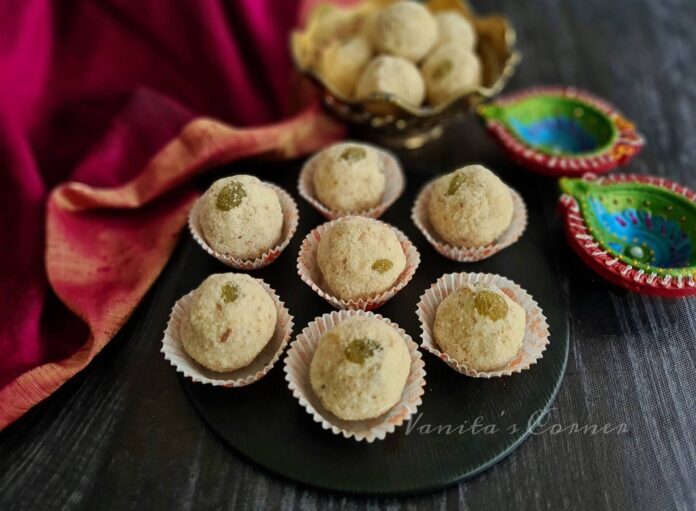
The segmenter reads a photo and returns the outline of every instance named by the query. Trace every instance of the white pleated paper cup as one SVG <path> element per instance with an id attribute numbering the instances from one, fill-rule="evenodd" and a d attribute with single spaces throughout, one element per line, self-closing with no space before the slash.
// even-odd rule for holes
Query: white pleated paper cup
<path id="1" fill-rule="evenodd" d="M 391 153 L 380 148 L 370 146 L 378 152 L 382 165 L 385 177 L 385 189 L 379 204 L 366 210 L 355 212 L 340 212 L 330 209 L 321 203 L 315 192 L 313 181 L 313 175 L 319 161 L 320 153 L 314 154 L 304 165 L 300 173 L 298 184 L 298 191 L 301 196 L 327 219 L 332 220 L 349 215 L 364 216 L 377 219 L 402 195 L 405 187 L 405 178 L 403 170 L 397 158 Z"/>
<path id="2" fill-rule="evenodd" d="M 405 331 L 396 324 L 377 314 L 361 310 L 341 310 L 325 314 L 309 323 L 290 345 L 285 361 L 286 380 L 292 393 L 311 416 L 324 429 L 348 439 L 371 443 L 376 440 L 382 440 L 410 418 L 414 414 L 421 403 L 425 385 L 425 377 L 424 362 L 416 344 Z M 396 329 L 402 337 L 408 348 L 411 359 L 410 371 L 399 402 L 382 415 L 373 419 L 354 421 L 347 421 L 339 418 L 325 408 L 311 386 L 310 379 L 310 365 L 320 339 L 326 331 L 350 317 L 364 317 L 380 319 Z"/>
<path id="3" fill-rule="evenodd" d="M 421 324 L 421 347 L 439 358 L 456 371 L 471 377 L 484 378 L 507 376 L 528 369 L 541 359 L 549 343 L 549 326 L 542 310 L 534 299 L 522 288 L 514 282 L 499 275 L 480 273 L 452 273 L 441 276 L 420 298 L 416 312 Z M 505 366 L 492 371 L 477 371 L 441 352 L 436 342 L 433 331 L 437 308 L 447 296 L 466 284 L 492 286 L 498 288 L 525 310 L 526 316 L 526 327 L 522 346 L 514 359 Z"/>
<path id="4" fill-rule="evenodd" d="M 342 217 L 319 226 L 311 231 L 303 241 L 298 255 L 297 268 L 301 280 L 311 287 L 315 292 L 333 306 L 339 309 L 351 309 L 374 310 L 386 303 L 408 284 L 420 263 L 420 256 L 415 246 L 399 229 L 378 220 L 371 219 L 371 221 L 381 223 L 394 231 L 400 243 L 406 258 L 406 266 L 392 286 L 388 289 L 371 297 L 353 300 L 343 300 L 333 295 L 326 283 L 318 264 L 316 254 L 318 245 L 323 235 L 338 223 L 352 217 Z"/>
<path id="5" fill-rule="evenodd" d="M 456 247 L 443 240 L 437 233 L 433 227 L 429 217 L 428 207 L 434 181 L 425 185 L 418 195 L 412 210 L 412 219 L 414 223 L 437 252 L 450 259 L 461 262 L 473 262 L 482 260 L 491 256 L 518 241 L 526 229 L 528 219 L 527 208 L 521 196 L 514 189 L 510 188 L 513 201 L 513 214 L 511 224 L 500 237 L 490 244 L 478 247 Z"/>
<path id="6" fill-rule="evenodd" d="M 227 266 L 242 270 L 251 270 L 263 268 L 276 260 L 287 246 L 295 233 L 299 222 L 299 214 L 297 205 L 293 198 L 282 188 L 272 183 L 262 183 L 274 190 L 278 197 L 283 215 L 283 224 L 280 242 L 274 247 L 255 259 L 244 259 L 227 256 L 214 250 L 207 242 L 200 223 L 199 211 L 201 200 L 196 201 L 190 211 L 188 221 L 189 229 L 193 238 L 206 252 Z"/>
<path id="7" fill-rule="evenodd" d="M 180 337 L 181 325 L 189 310 L 193 296 L 193 291 L 182 297 L 176 302 L 172 310 L 163 338 L 161 351 L 166 359 L 177 369 L 175 370 L 194 382 L 216 386 L 233 387 L 241 387 L 254 383 L 266 375 L 280 358 L 292 335 L 293 318 L 274 290 L 270 286 L 260 279 L 254 279 L 261 284 L 271 297 L 275 305 L 277 313 L 276 326 L 272 337 L 264 348 L 248 366 L 230 372 L 217 372 L 206 368 L 197 362 L 185 351 Z"/>

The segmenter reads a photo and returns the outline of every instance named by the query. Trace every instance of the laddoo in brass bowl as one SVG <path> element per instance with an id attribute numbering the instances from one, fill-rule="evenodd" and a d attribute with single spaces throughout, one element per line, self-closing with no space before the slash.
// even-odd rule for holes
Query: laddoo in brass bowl
<path id="1" fill-rule="evenodd" d="M 327 3 L 316 6 L 310 13 L 304 28 L 296 31 L 291 35 L 291 52 L 297 68 L 317 85 L 324 105 L 331 114 L 355 128 L 365 137 L 385 145 L 403 148 L 415 148 L 440 135 L 446 122 L 472 111 L 477 105 L 494 97 L 500 93 L 512 75 L 521 57 L 515 46 L 515 33 L 509 22 L 500 15 L 478 16 L 463 0 L 431 0 L 422 4 L 434 17 L 450 11 L 456 13 L 468 21 L 474 32 L 474 45 L 472 49 L 480 65 L 480 75 L 476 83 L 463 86 L 439 101 L 433 101 L 429 91 L 420 93 L 425 99 L 418 104 L 398 94 L 381 90 L 372 91 L 369 95 L 360 94 L 360 83 L 356 87 L 357 76 L 351 77 L 351 73 L 361 73 L 375 61 L 364 63 L 376 55 L 381 59 L 392 52 L 376 50 L 373 44 L 376 20 L 381 13 L 397 4 L 399 0 L 364 0 L 347 7 Z M 411 58 L 411 67 L 426 75 L 428 56 Z M 454 38 L 449 44 L 456 53 L 456 45 L 472 44 L 460 38 Z M 438 42 L 428 53 L 434 55 Z M 408 23 L 415 23 L 413 19 L 406 18 Z"/>

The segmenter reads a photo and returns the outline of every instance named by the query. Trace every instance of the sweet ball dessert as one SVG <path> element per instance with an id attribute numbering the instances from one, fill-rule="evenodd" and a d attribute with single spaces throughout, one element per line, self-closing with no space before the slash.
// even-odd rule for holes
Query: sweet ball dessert
<path id="1" fill-rule="evenodd" d="M 458 10 L 441 10 L 431 13 L 427 7 L 415 1 L 405 0 L 377 6 L 370 10 L 351 10 L 329 9 L 321 19 L 313 36 L 314 51 L 313 66 L 329 88 L 341 95 L 344 99 L 362 101 L 385 94 L 396 96 L 415 107 L 421 106 L 426 98 L 431 107 L 438 105 L 465 91 L 482 83 L 482 65 L 476 52 L 478 37 L 474 25 Z M 376 114 L 392 114 L 394 109 L 373 101 L 365 107 Z"/>
<path id="2" fill-rule="evenodd" d="M 492 243 L 510 226 L 513 214 L 513 202 L 510 190 L 496 175 L 482 165 L 470 165 L 438 178 L 432 185 L 428 206 L 428 214 L 432 226 L 438 235 L 448 243 L 457 247 L 467 248 L 483 246 Z"/>
<path id="3" fill-rule="evenodd" d="M 316 25 L 313 37 L 319 47 L 329 43 L 333 39 L 337 37 L 342 38 L 348 37 L 357 31 L 354 29 L 361 27 L 364 22 L 364 15 L 339 8 L 330 3 L 326 3 L 320 10 L 320 22 Z"/>
<path id="4" fill-rule="evenodd" d="M 326 332 L 320 340 L 310 365 L 310 384 L 324 407 L 339 418 L 345 420 L 363 420 L 378 417 L 399 402 L 410 371 L 410 354 L 405 342 L 397 330 L 378 318 L 355 317 L 343 321 Z"/>
<path id="5" fill-rule="evenodd" d="M 442 351 L 457 361 L 476 371 L 487 371 L 503 367 L 514 359 L 522 346 L 525 332 L 526 316 L 524 309 L 496 287 L 484 286 L 473 286 L 469 284 L 463 286 L 446 297 L 437 308 L 433 331 L 436 342 Z"/>
<path id="6" fill-rule="evenodd" d="M 454 40 L 437 47 L 427 58 L 424 62 L 421 69 L 426 85 L 428 103 L 435 105 L 446 102 L 458 96 L 463 92 L 481 84 L 481 64 L 476 54 L 460 45 L 458 41 Z"/>
<path id="7" fill-rule="evenodd" d="M 319 66 L 319 72 L 338 92 L 347 97 L 352 97 L 359 77 L 363 69 L 371 59 L 372 51 L 370 44 L 367 39 L 361 36 L 350 37 L 350 38 L 331 41 L 321 54 Z"/>
<path id="8" fill-rule="evenodd" d="M 200 226 L 205 240 L 212 249 L 227 256 L 242 259 L 255 259 L 277 245 L 281 238 L 283 223 L 283 215 L 278 197 L 275 191 L 255 177 L 247 175 L 238 175 L 217 180 L 201 198 L 199 213 Z"/>
<path id="9" fill-rule="evenodd" d="M 456 42 L 462 50 L 474 51 L 477 39 L 476 31 L 470 22 L 466 18 L 456 11 L 446 11 L 437 13 L 434 17 L 436 21 L 438 29 L 438 38 L 437 45 L 439 46 L 445 43 L 452 42 Z"/>
<path id="10" fill-rule="evenodd" d="M 371 30 L 373 42 L 378 52 L 396 56 L 415 62 L 420 61 L 436 44 L 438 37 L 438 28 L 435 19 L 425 6 L 412 1 L 401 1 L 393 4 L 378 13 L 372 24 Z"/>
<path id="11" fill-rule="evenodd" d="M 386 181 L 379 152 L 368 145 L 350 142 L 335 144 L 319 153 L 317 163 L 312 175 L 314 191 L 317 197 L 322 204 L 331 210 L 343 213 L 364 211 L 379 204 L 385 189 Z"/>
<path id="12" fill-rule="evenodd" d="M 352 216 L 344 218 L 336 222 L 322 237 L 317 246 L 317 263 L 327 286 L 336 297 L 343 300 L 355 300 L 368 298 L 391 288 L 406 267 L 406 258 L 402 247 L 393 229 L 387 225 L 372 219 Z"/>
<path id="13" fill-rule="evenodd" d="M 182 322 L 180 334 L 183 348 L 196 362 L 213 371 L 222 372 L 232 371 L 247 366 L 257 357 L 273 336 L 277 320 L 277 311 L 273 299 L 258 281 L 244 274 L 225 273 L 211 275 L 194 291 L 188 313 Z"/>
<path id="14" fill-rule="evenodd" d="M 422 77 L 417 67 L 410 61 L 400 57 L 386 55 L 382 55 L 374 58 L 368 63 L 358 81 L 356 89 L 356 99 L 363 100 L 375 94 L 384 93 L 389 93 L 399 97 L 407 102 L 417 106 L 421 104 L 425 96 L 425 85 Z"/>

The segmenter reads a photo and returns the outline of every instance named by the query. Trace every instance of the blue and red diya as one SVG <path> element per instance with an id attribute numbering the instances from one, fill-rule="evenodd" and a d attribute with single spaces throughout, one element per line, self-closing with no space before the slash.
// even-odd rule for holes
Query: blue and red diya
<path id="1" fill-rule="evenodd" d="M 562 194 L 560 201 L 567 236 L 572 247 L 589 267 L 611 282 L 639 293 L 676 297 L 696 294 L 696 192 L 666 179 L 647 176 L 621 174 L 603 177 L 589 174 L 580 179 L 560 179 Z"/>
<path id="2" fill-rule="evenodd" d="M 491 103 L 479 106 L 478 112 L 484 120 L 489 131 L 501 144 L 507 153 L 522 166 L 542 174 L 556 176 L 580 176 L 587 172 L 602 174 L 627 163 L 643 148 L 644 140 L 632 123 L 606 102 L 576 88 L 546 87 L 535 88 L 501 98 Z"/>

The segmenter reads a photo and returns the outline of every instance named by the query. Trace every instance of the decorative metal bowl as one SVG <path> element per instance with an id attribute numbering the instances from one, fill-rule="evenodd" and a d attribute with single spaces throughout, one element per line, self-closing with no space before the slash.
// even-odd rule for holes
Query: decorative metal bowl
<path id="1" fill-rule="evenodd" d="M 499 94 L 513 74 L 521 56 L 515 49 L 515 31 L 504 17 L 496 15 L 478 17 L 463 0 L 430 0 L 425 5 L 432 12 L 455 9 L 471 22 L 478 34 L 476 52 L 482 63 L 482 85 L 461 90 L 461 94 L 447 102 L 434 106 L 415 106 L 392 94 L 386 93 L 373 94 L 370 98 L 360 101 L 344 96 L 322 78 L 318 71 L 318 61 L 322 49 L 333 37 L 346 37 L 360 32 L 373 13 L 388 6 L 398 0 L 365 0 L 350 8 L 344 9 L 328 4 L 319 5 L 311 12 L 305 27 L 291 34 L 291 52 L 297 68 L 314 82 L 319 88 L 324 106 L 337 118 L 363 130 L 366 137 L 393 147 L 415 148 L 440 135 L 445 122 L 472 111 L 477 105 Z"/>

